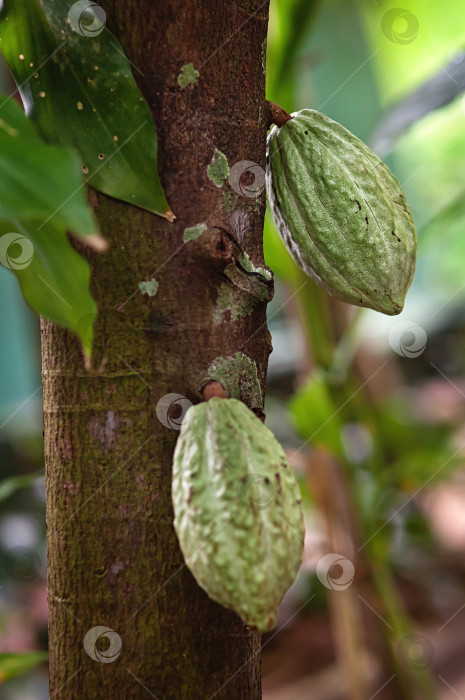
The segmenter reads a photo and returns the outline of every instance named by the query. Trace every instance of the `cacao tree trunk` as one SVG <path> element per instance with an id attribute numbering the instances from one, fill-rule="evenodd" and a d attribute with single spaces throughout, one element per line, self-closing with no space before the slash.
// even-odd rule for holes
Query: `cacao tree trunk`
<path id="1" fill-rule="evenodd" d="M 268 10 L 268 0 L 214 0 L 117 0 L 103 4 L 109 23 L 135 67 L 134 74 L 152 110 L 159 137 L 159 171 L 167 197 L 177 218 L 174 224 L 100 194 L 91 195 L 103 234 L 112 245 L 106 255 L 92 255 L 92 291 L 98 303 L 94 366 L 101 369 L 96 375 L 86 373 L 76 339 L 62 328 L 42 321 L 42 338 L 49 573 L 51 698 L 58 700 L 105 698 L 260 698 L 259 636 L 234 614 L 211 602 L 186 569 L 173 528 L 170 488 L 172 454 L 177 437 L 175 409 L 162 423 L 157 416 L 156 405 L 165 394 L 176 393 L 198 403 L 211 361 L 243 352 L 254 361 L 264 390 L 270 343 L 266 322 L 266 302 L 224 276 L 224 267 L 235 264 L 244 249 L 255 264 L 262 264 L 262 234 L 265 194 L 255 198 L 238 194 L 227 183 L 218 188 L 206 173 L 215 149 L 225 154 L 230 166 L 247 159 L 265 167 L 266 116 L 264 67 Z M 196 83 L 183 88 L 176 81 L 183 65 L 191 63 L 200 71 Z M 207 230 L 197 239 L 183 244 L 184 229 L 206 222 Z M 155 297 L 141 292 L 137 284 L 153 277 L 160 283 Z M 216 304 L 221 285 L 234 307 L 232 312 Z M 100 625 L 114 632 L 93 630 Z"/>

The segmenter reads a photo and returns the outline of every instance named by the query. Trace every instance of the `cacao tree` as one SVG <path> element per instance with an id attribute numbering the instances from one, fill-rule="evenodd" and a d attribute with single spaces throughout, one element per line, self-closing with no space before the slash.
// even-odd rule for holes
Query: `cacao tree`
<path id="1" fill-rule="evenodd" d="M 71 320 L 45 314 L 76 332 L 88 357 L 92 343 L 92 374 L 86 370 L 74 335 L 44 319 L 42 329 L 49 569 L 51 696 L 67 698 L 108 694 L 141 697 L 148 691 L 157 697 L 260 697 L 259 636 L 233 613 L 212 602 L 198 586 L 184 564 L 174 532 L 170 490 L 172 453 L 178 434 L 167 406 L 163 423 L 157 416 L 156 404 L 168 394 L 181 394 L 189 402 L 198 402 L 212 361 L 243 351 L 253 361 L 263 393 L 270 343 L 264 313 L 271 289 L 243 271 L 232 281 L 223 275 L 245 249 L 256 265 L 263 264 L 261 236 L 265 199 L 264 189 L 251 198 L 221 184 L 214 169 L 207 173 L 216 152 L 225 154 L 231 167 L 246 160 L 265 167 L 266 116 L 264 62 L 268 3 L 249 2 L 243 8 L 227 3 L 106 3 L 106 27 L 100 10 L 68 18 L 70 3 L 31 2 L 2 4 L 1 49 L 24 93 L 33 102 L 30 114 L 48 140 L 74 146 L 81 154 L 83 173 L 89 183 L 121 199 L 139 198 L 135 203 L 162 214 L 168 210 L 155 180 L 156 164 L 150 113 L 140 114 L 139 99 L 150 108 L 159 138 L 158 169 L 176 223 L 92 191 L 91 199 L 108 252 L 87 256 L 91 267 L 91 291 L 98 308 L 98 318 L 90 305 Z M 122 644 L 125 662 L 99 664 L 98 645 L 92 659 L 85 650 L 102 643 Z M 221 284 L 238 306 L 251 308 L 232 321 L 230 309 L 214 319 L 213 309 Z M 183 83 L 191 62 L 200 73 L 196 81 Z M 129 64 L 120 57 L 123 51 L 130 59 L 135 77 L 128 77 Z M 64 262 L 63 274 L 70 280 L 75 270 Z M 71 307 L 66 286 L 56 290 Z M 204 235 L 186 243 L 196 226 Z M 82 645 L 89 630 L 98 630 Z M 137 95 L 134 78 L 144 96 Z"/>
<path id="2" fill-rule="evenodd" d="M 2 261 L 16 273 L 27 301 L 41 315 L 49 568 L 51 696 L 59 698 L 95 697 L 112 692 L 116 697 L 260 698 L 260 632 L 273 629 L 278 604 L 296 576 L 302 557 L 303 523 L 299 491 L 283 450 L 261 422 L 270 342 L 265 309 L 273 294 L 272 272 L 264 265 L 262 239 L 265 204 L 265 167 L 274 221 L 297 264 L 336 298 L 391 314 L 399 313 L 413 274 L 416 245 L 414 223 L 398 181 L 368 147 L 336 123 L 308 109 L 293 115 L 266 101 L 264 72 L 269 2 L 228 3 L 123 1 L 103 4 L 57 0 L 4 1 L 0 16 L 0 47 L 17 83 L 28 118 L 9 97 L 3 104 L 4 187 L 8 187 L 8 167 L 14 158 L 24 158 L 29 197 L 0 206 Z M 87 184 L 90 207 L 83 195 Z"/>

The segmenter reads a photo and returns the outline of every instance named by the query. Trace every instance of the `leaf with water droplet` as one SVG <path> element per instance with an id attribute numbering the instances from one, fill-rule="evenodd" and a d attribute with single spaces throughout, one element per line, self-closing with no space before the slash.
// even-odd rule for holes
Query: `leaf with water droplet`
<path id="1" fill-rule="evenodd" d="M 71 4 L 66 0 L 4 0 L 0 13 L 0 49 L 15 79 L 29 117 L 34 120 L 43 135 L 48 141 L 77 148 L 88 170 L 87 182 L 104 193 L 156 213 L 172 221 L 174 217 L 166 200 L 157 172 L 157 137 L 150 110 L 134 79 L 129 62 L 120 44 L 105 26 L 105 12 L 97 5 L 83 10 L 78 3 Z"/>

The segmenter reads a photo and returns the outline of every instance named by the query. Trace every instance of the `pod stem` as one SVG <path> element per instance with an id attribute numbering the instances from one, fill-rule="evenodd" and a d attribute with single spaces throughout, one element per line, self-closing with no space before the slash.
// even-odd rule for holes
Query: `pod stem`
<path id="1" fill-rule="evenodd" d="M 213 381 L 209 381 L 201 391 L 205 402 L 215 397 L 223 398 L 227 398 L 227 394 L 225 389 L 219 382 Z"/>
<path id="2" fill-rule="evenodd" d="M 274 103 L 267 101 L 268 113 L 268 126 L 274 124 L 279 127 L 283 126 L 286 122 L 292 119 L 292 116 L 288 113 L 281 107 Z"/>

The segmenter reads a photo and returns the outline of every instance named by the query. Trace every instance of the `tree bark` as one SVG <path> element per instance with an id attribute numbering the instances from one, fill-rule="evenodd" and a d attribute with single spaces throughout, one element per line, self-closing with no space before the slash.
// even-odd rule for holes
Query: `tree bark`
<path id="1" fill-rule="evenodd" d="M 111 242 L 108 253 L 90 256 L 92 271 L 91 287 L 98 304 L 94 366 L 102 366 L 99 375 L 86 373 L 75 336 L 48 322 L 42 321 L 42 338 L 49 573 L 51 697 L 55 700 L 86 698 L 260 698 L 259 636 L 234 614 L 213 603 L 197 585 L 184 564 L 174 531 L 170 489 L 172 454 L 178 433 L 157 419 L 156 404 L 165 394 L 178 393 L 193 403 L 199 402 L 212 360 L 242 352 L 255 362 L 263 391 L 271 343 L 266 325 L 266 300 L 223 273 L 228 265 L 236 268 L 243 250 L 256 265 L 263 264 L 262 237 L 265 196 L 242 196 L 226 182 L 218 188 L 206 173 L 216 148 L 226 155 L 230 166 L 247 159 L 265 167 L 266 118 L 264 65 L 268 14 L 268 0 L 214 0 L 117 0 L 103 4 L 109 24 L 136 68 L 134 74 L 152 110 L 159 138 L 159 173 L 176 220 L 174 224 L 100 194 L 91 194 L 103 235 Z M 115 631 L 111 650 L 103 637 L 89 650 L 88 630 L 101 625 Z M 183 65 L 191 63 L 200 71 L 196 82 L 183 88 L 176 82 Z M 208 227 L 200 237 L 183 244 L 183 230 L 203 222 Z M 155 297 L 141 293 L 137 284 L 153 277 L 160 283 Z M 218 304 L 220 286 L 233 301 L 231 311 Z M 104 656 L 114 651 L 115 660 Z"/>

